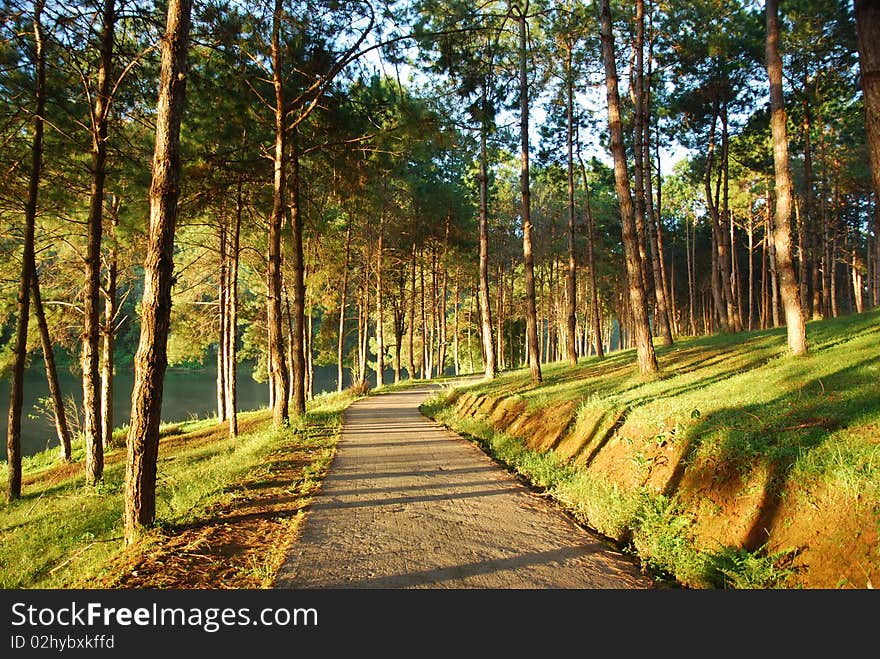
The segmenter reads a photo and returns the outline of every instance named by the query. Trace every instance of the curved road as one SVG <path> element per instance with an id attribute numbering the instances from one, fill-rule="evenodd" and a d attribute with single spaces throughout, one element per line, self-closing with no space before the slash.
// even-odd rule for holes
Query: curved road
<path id="1" fill-rule="evenodd" d="M 580 527 L 548 501 L 536 495 L 473 444 L 421 415 L 417 406 L 438 389 L 427 387 L 369 397 L 352 404 L 345 413 L 343 428 L 336 455 L 324 483 L 309 508 L 300 533 L 276 578 L 275 588 L 466 588 L 491 589 L 652 588 L 649 580 L 639 574 L 638 565 Z"/>

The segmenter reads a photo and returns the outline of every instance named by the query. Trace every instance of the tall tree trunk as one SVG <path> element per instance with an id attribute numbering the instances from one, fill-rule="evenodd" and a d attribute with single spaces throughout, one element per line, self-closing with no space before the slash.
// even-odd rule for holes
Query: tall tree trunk
<path id="1" fill-rule="evenodd" d="M 797 238 L 797 265 L 799 292 L 801 307 L 805 317 L 809 317 L 810 313 L 810 301 L 808 287 L 809 276 L 808 273 L 808 264 L 805 233 L 806 229 L 804 218 L 801 212 L 801 204 L 799 199 L 793 195 L 793 208 L 795 216 L 795 223 Z"/>
<path id="2" fill-rule="evenodd" d="M 651 101 L 650 86 L 651 82 L 650 61 L 653 47 L 649 46 L 649 68 L 647 76 L 643 77 L 641 98 L 642 104 L 643 153 L 638 154 L 643 163 L 643 173 L 647 234 L 650 245 L 651 261 L 656 301 L 655 318 L 664 346 L 673 345 L 669 306 L 662 264 L 664 258 L 659 228 L 659 214 L 655 216 L 653 198 L 651 143 Z"/>
<path id="3" fill-rule="evenodd" d="M 314 318 L 313 307 L 311 300 L 311 289 L 306 288 L 308 295 L 306 305 L 308 311 L 305 318 L 303 339 L 304 363 L 304 385 L 306 402 L 314 399 L 314 366 L 313 343 Z M 307 280 L 309 275 L 307 270 L 306 275 Z"/>
<path id="4" fill-rule="evenodd" d="M 749 302 L 748 323 L 748 331 L 752 331 L 754 327 L 753 315 L 754 311 L 754 260 L 753 256 L 754 250 L 754 221 L 752 217 L 749 217 L 748 232 L 748 298 Z"/>
<path id="5" fill-rule="evenodd" d="M 765 229 L 765 239 L 767 246 L 767 254 L 769 273 L 769 291 L 768 302 L 770 312 L 768 322 L 772 321 L 772 327 L 779 327 L 781 323 L 779 312 L 779 286 L 776 259 L 775 244 L 773 238 L 773 197 L 770 193 L 769 182 L 768 184 L 767 211 Z"/>
<path id="6" fill-rule="evenodd" d="M 217 402 L 217 420 L 221 423 L 227 421 L 226 402 L 226 383 L 227 367 L 226 362 L 227 354 L 226 350 L 227 340 L 227 302 L 226 298 L 228 282 L 227 261 L 227 232 L 226 219 L 222 217 L 218 227 L 219 235 L 219 251 L 220 259 L 218 297 L 219 335 L 217 357 L 216 394 Z"/>
<path id="7" fill-rule="evenodd" d="M 835 318 L 839 316 L 838 299 L 839 290 L 837 285 L 838 263 L 838 248 L 837 250 L 840 222 L 840 208 L 839 177 L 836 171 L 832 197 L 832 210 L 829 216 L 829 233 L 830 231 L 829 252 L 830 288 L 829 288 L 831 308 L 831 316 Z"/>
<path id="8" fill-rule="evenodd" d="M 86 448 L 85 470 L 87 483 L 94 484 L 102 478 L 104 463 L 101 422 L 100 375 L 100 290 L 102 225 L 107 153 L 107 141 L 115 26 L 115 0 L 105 0 L 103 8 L 97 88 L 92 117 L 91 184 L 89 214 L 87 224 L 87 242 L 82 359 L 83 409 L 83 431 Z"/>
<path id="9" fill-rule="evenodd" d="M 858 41 L 860 76 L 864 98 L 866 131 L 874 194 L 876 204 L 880 207 L 880 4 L 875 0 L 855 0 L 854 4 Z M 880 236 L 880 211 L 874 213 L 874 237 Z"/>
<path id="10" fill-rule="evenodd" d="M 721 170 L 723 189 L 721 211 L 718 215 L 719 225 L 719 252 L 718 256 L 721 273 L 722 290 L 726 303 L 727 316 L 731 331 L 742 332 L 742 323 L 738 311 L 738 307 L 735 297 L 735 288 L 733 280 L 732 251 L 732 234 L 729 201 L 729 148 L 728 125 L 728 108 L 726 100 L 722 105 L 722 133 Z"/>
<path id="11" fill-rule="evenodd" d="M 345 318 L 347 298 L 348 278 L 348 274 L 350 259 L 350 253 L 352 230 L 352 222 L 349 216 L 346 225 L 345 249 L 340 296 L 340 307 L 338 327 L 337 348 L 337 392 L 342 392 L 344 387 L 343 378 L 344 344 L 345 334 Z"/>
<path id="12" fill-rule="evenodd" d="M 416 262 L 417 250 L 415 241 L 413 241 L 411 258 L 410 279 L 409 325 L 408 332 L 408 359 L 407 366 L 410 380 L 418 378 L 415 364 L 414 345 L 415 321 L 416 295 Z"/>
<path id="13" fill-rule="evenodd" d="M 237 331 L 238 315 L 238 288 L 240 245 L 240 231 L 243 208 L 242 191 L 242 181 L 240 177 L 237 184 L 236 203 L 236 213 L 233 223 L 230 250 L 229 279 L 227 302 L 229 308 L 227 326 L 228 341 L 227 346 L 227 367 L 228 371 L 226 379 L 227 391 L 227 398 L 226 407 L 229 426 L 229 435 L 232 439 L 238 435 L 237 402 L 237 353 L 238 335 Z"/>
<path id="14" fill-rule="evenodd" d="M 117 307 L 118 252 L 117 243 L 117 235 L 119 202 L 118 198 L 113 200 L 107 261 L 106 286 L 104 290 L 104 320 L 102 328 L 101 395 L 101 415 L 102 443 L 105 448 L 111 446 L 114 423 L 113 407 L 114 399 L 114 375 L 115 363 L 114 356 Z"/>
<path id="15" fill-rule="evenodd" d="M 641 272 L 633 207 L 628 175 L 620 112 L 618 84 L 609 0 L 601 0 L 600 17 L 600 29 L 606 81 L 609 127 L 614 164 L 615 180 L 622 221 L 622 238 L 624 245 L 630 305 L 633 317 L 639 368 L 642 374 L 653 374 L 659 370 L 653 345 Z"/>
<path id="16" fill-rule="evenodd" d="M 643 141 L 644 108 L 643 95 L 644 53 L 644 4 L 642 0 L 636 0 L 635 7 L 636 28 L 631 59 L 630 77 L 631 99 L 633 103 L 633 151 L 640 157 L 635 157 L 633 163 L 633 196 L 636 233 L 638 238 L 639 260 L 643 287 L 647 293 L 648 285 L 645 215 L 645 204 L 643 160 L 640 156 L 644 148 Z"/>
<path id="17" fill-rule="evenodd" d="M 445 372 L 447 357 L 447 307 L 448 285 L 448 264 L 449 242 L 451 219 L 451 212 L 447 212 L 445 228 L 444 243 L 441 261 L 442 275 L 440 289 L 438 366 L 438 376 L 442 377 Z"/>
<path id="18" fill-rule="evenodd" d="M 710 132 L 704 188 L 711 222 L 711 285 L 714 308 L 724 333 L 728 333 L 730 328 L 726 305 L 724 303 L 723 284 L 719 258 L 720 236 L 720 223 L 717 196 L 712 191 L 712 177 L 715 166 L 715 152 L 716 144 L 715 135 L 718 116 L 718 104 L 716 100 L 714 107 Z"/>
<path id="19" fill-rule="evenodd" d="M 384 220 L 385 212 L 384 207 L 381 211 L 378 232 L 376 263 L 376 316 L 375 325 L 376 347 L 376 380 L 377 388 L 384 387 L 384 339 L 383 322 L 384 318 L 382 281 L 384 248 Z"/>
<path id="20" fill-rule="evenodd" d="M 802 304 L 805 317 L 814 317 L 816 311 L 813 305 L 816 300 L 815 293 L 810 296 L 810 283 L 818 283 L 818 278 L 811 275 L 818 270 L 812 240 L 814 234 L 813 191 L 812 148 L 811 140 L 812 124 L 812 110 L 809 91 L 810 83 L 805 64 L 803 74 L 803 108 L 802 137 L 804 145 L 804 199 L 801 226 L 799 230 L 799 248 L 801 260 L 800 282 L 801 288 Z"/>
<path id="21" fill-rule="evenodd" d="M 360 286 L 359 317 L 358 344 L 358 386 L 363 388 L 366 384 L 368 343 L 368 334 L 370 299 L 369 266 L 368 268 L 369 252 L 369 247 L 367 247 L 367 258 L 363 264 Z"/>
<path id="22" fill-rule="evenodd" d="M 861 270 L 861 265 L 859 261 L 856 246 L 855 240 L 851 252 L 851 263 L 850 261 L 854 311 L 857 313 L 862 313 L 864 309 L 863 300 L 863 280 Z"/>
<path id="23" fill-rule="evenodd" d="M 503 308 L 504 296 L 504 281 L 503 264 L 499 263 L 497 269 L 497 278 L 498 284 L 496 288 L 496 311 L 495 316 L 496 326 L 497 366 L 500 372 L 505 370 L 507 362 L 505 334 L 503 330 L 504 326 L 504 312 Z"/>
<path id="24" fill-rule="evenodd" d="M 494 347 L 492 337 L 492 324 L 489 291 L 488 258 L 488 157 L 487 142 L 489 126 L 488 119 L 487 82 L 484 78 L 482 89 L 481 106 L 482 118 L 480 140 L 480 167 L 479 182 L 480 190 L 479 213 L 479 294 L 478 301 L 482 350 L 484 357 L 484 374 L 486 379 L 493 379 L 497 373 Z"/>
<path id="25" fill-rule="evenodd" d="M 275 427 L 280 427 L 289 420 L 289 379 L 285 365 L 282 323 L 282 264 L 281 233 L 283 222 L 286 182 L 286 107 L 282 76 L 282 50 L 280 42 L 281 21 L 283 16 L 283 0 L 275 0 L 273 15 L 271 55 L 273 71 L 272 76 L 275 95 L 275 105 L 274 109 L 275 127 L 273 197 L 273 207 L 269 218 L 267 292 L 268 352 L 270 376 L 274 384 L 273 420 Z"/>
<path id="26" fill-rule="evenodd" d="M 522 4 L 515 4 L 519 26 L 520 126 L 521 158 L 521 208 L 523 243 L 523 263 L 525 283 L 526 311 L 526 339 L 532 382 L 536 384 L 542 381 L 537 324 L 536 297 L 534 275 L 534 263 L 532 249 L 532 232 L 530 194 L 529 151 L 529 94 L 528 71 L 528 22 L 529 0 L 522 0 Z"/>
<path id="27" fill-rule="evenodd" d="M 428 379 L 431 377 L 430 368 L 430 357 L 429 336 L 425 298 L 426 292 L 425 288 L 424 265 L 424 245 L 420 250 L 419 276 L 420 298 L 421 332 L 422 345 L 421 356 L 421 375 L 422 379 Z"/>
<path id="28" fill-rule="evenodd" d="M 780 289 L 786 320 L 789 350 L 797 356 L 807 353 L 806 332 L 792 260 L 790 227 L 791 205 L 791 181 L 789 167 L 787 130 L 782 85 L 782 63 L 778 49 L 779 33 L 778 10 L 778 0 L 767 0 L 766 7 L 766 63 L 770 87 L 771 123 L 776 181 L 776 209 L 774 217 L 773 236 Z"/>
<path id="29" fill-rule="evenodd" d="M 675 263 L 674 259 L 669 260 L 672 270 L 667 276 L 664 242 L 664 231 L 662 209 L 662 184 L 663 180 L 661 164 L 660 141 L 660 133 L 657 121 L 654 132 L 657 137 L 654 142 L 656 166 L 656 208 L 655 213 L 656 221 L 658 252 L 661 256 L 660 261 L 661 278 L 666 299 L 668 303 L 669 320 L 671 325 L 671 331 L 674 336 L 678 331 L 678 312 L 676 304 L 674 268 Z M 652 55 L 653 62 L 653 50 Z"/>
<path id="30" fill-rule="evenodd" d="M 454 287 L 454 296 L 453 347 L 453 354 L 454 372 L 455 376 L 459 376 L 461 368 L 460 357 L 459 323 L 460 291 L 460 278 L 456 272 Z"/>
<path id="31" fill-rule="evenodd" d="M 438 294 L 437 274 L 438 270 L 436 244 L 432 242 L 431 251 L 431 266 L 430 270 L 431 276 L 430 298 L 431 302 L 430 307 L 431 316 L 430 329 L 430 338 L 428 354 L 429 356 L 429 373 L 434 373 L 434 368 L 438 366 L 434 348 L 437 347 L 437 354 L 439 350 Z M 439 375 L 439 368 L 436 374 Z"/>
<path id="32" fill-rule="evenodd" d="M 128 438 L 125 489 L 124 534 L 126 546 L 136 541 L 142 529 L 155 520 L 155 491 L 163 385 L 167 362 L 167 342 L 170 319 L 173 276 L 174 235 L 178 209 L 180 166 L 180 130 L 184 105 L 190 25 L 191 0 L 169 0 L 165 35 L 161 43 L 161 65 L 156 120 L 156 132 L 150 193 L 150 221 L 144 268 L 144 290 L 142 302 L 140 339 L 134 362 L 135 376 Z"/>
<path id="33" fill-rule="evenodd" d="M 292 414 L 299 417 L 306 413 L 306 366 L 305 343 L 306 326 L 305 311 L 305 287 L 304 278 L 305 264 L 303 242 L 303 217 L 300 205 L 300 173 L 298 140 L 296 129 L 291 135 L 291 176 L 289 190 L 291 221 L 291 256 L 293 283 L 293 327 L 291 343 L 292 357 L 292 373 L 291 392 Z"/>
<path id="34" fill-rule="evenodd" d="M 575 245 L 575 195 L 573 150 L 574 134 L 574 82 L 572 60 L 572 50 L 569 46 L 566 55 L 565 69 L 566 79 L 566 105 L 567 131 L 566 136 L 567 150 L 568 216 L 568 269 L 566 283 L 567 298 L 566 317 L 567 345 L 567 356 L 571 366 L 577 366 L 578 357 L 576 341 L 577 310 L 577 292 L 576 288 L 577 276 Z"/>
<path id="35" fill-rule="evenodd" d="M 689 325 L 691 336 L 696 336 L 696 325 L 695 313 L 696 307 L 693 257 L 692 248 L 694 230 L 690 230 L 690 222 L 686 217 L 685 222 L 686 252 L 686 258 L 688 285 Z"/>
<path id="36" fill-rule="evenodd" d="M 21 497 L 22 460 L 21 445 L 21 419 L 23 404 L 23 382 L 27 351 L 27 339 L 30 309 L 29 291 L 34 274 L 35 252 L 35 222 L 38 194 L 42 167 L 45 96 L 45 53 L 41 17 L 44 6 L 43 0 L 35 0 L 33 22 L 35 49 L 34 61 L 35 77 L 33 128 L 33 138 L 31 146 L 31 166 L 29 178 L 28 195 L 25 207 L 25 226 L 21 274 L 19 285 L 13 367 L 11 371 L 7 436 L 7 460 L 8 476 L 6 498 L 9 503 Z"/>

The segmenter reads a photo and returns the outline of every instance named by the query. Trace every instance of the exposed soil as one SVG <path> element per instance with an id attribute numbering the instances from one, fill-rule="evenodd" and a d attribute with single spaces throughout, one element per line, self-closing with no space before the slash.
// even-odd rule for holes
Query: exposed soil
<path id="1" fill-rule="evenodd" d="M 450 397 L 458 414 L 486 421 L 497 430 L 521 437 L 526 446 L 540 450 L 554 450 L 563 460 L 571 459 L 582 468 L 627 490 L 644 487 L 667 496 L 677 496 L 694 520 L 691 531 L 697 544 L 710 552 L 724 545 L 780 555 L 780 566 L 792 571 L 784 587 L 797 588 L 873 588 L 880 580 L 879 544 L 880 512 L 868 501 L 827 491 L 820 485 L 805 491 L 785 479 L 783 466 L 771 464 L 750 464 L 748 470 L 735 461 L 687 457 L 688 444 L 656 441 L 656 429 L 639 428 L 624 410 L 616 415 L 606 412 L 586 410 L 575 423 L 573 411 L 561 407 L 527 410 L 515 396 L 488 396 L 464 392 Z M 554 443 L 543 441 L 534 433 L 521 430 L 545 425 L 564 430 Z M 827 426 L 827 419 L 809 419 L 799 426 L 814 425 Z M 512 406 L 520 413 L 514 416 L 492 413 Z"/>
<path id="2" fill-rule="evenodd" d="M 212 589 L 254 589 L 267 587 L 284 557 L 302 518 L 301 512 L 311 499 L 322 471 L 315 473 L 316 465 L 328 462 L 322 451 L 332 446 L 336 439 L 333 429 L 316 429 L 323 434 L 321 441 L 306 446 L 296 443 L 288 444 L 270 454 L 259 468 L 233 487 L 224 501 L 209 512 L 205 520 L 188 526 L 160 529 L 120 556 L 108 569 L 108 576 L 92 586 L 97 588 Z M 188 447 L 225 439 L 225 425 L 204 431 L 163 440 L 165 454 L 184 443 Z M 258 418 L 240 427 L 240 432 L 248 432 L 266 421 Z"/>

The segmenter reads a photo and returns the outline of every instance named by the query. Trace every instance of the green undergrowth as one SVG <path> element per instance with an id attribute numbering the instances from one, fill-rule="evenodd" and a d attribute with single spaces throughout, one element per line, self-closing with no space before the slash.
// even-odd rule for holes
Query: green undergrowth
<path id="1" fill-rule="evenodd" d="M 830 499 L 880 512 L 880 310 L 806 325 L 810 355 L 798 358 L 785 353 L 785 328 L 751 333 L 680 339 L 671 348 L 656 346 L 661 373 L 648 379 L 638 374 L 632 349 L 600 359 L 582 359 L 576 368 L 557 363 L 543 366 L 543 383 L 534 386 L 528 370 L 515 371 L 429 400 L 422 411 L 455 430 L 476 439 L 488 453 L 551 495 L 585 523 L 636 554 L 652 574 L 699 588 L 781 588 L 791 574 L 788 551 L 748 551 L 736 546 L 698 547 L 690 534 L 696 512 L 681 502 L 678 488 L 691 465 L 714 465 L 716 470 L 703 478 L 722 472 L 746 483 L 764 474 L 770 498 L 789 493 L 831 492 Z M 484 421 L 458 415 L 453 404 L 462 392 L 493 399 L 517 397 L 527 412 L 577 404 L 570 427 L 593 439 L 589 451 L 603 435 L 605 444 L 624 441 L 631 452 L 629 471 L 640 485 L 628 486 L 583 467 L 596 455 L 563 461 L 553 451 L 541 452 L 526 449 L 522 438 L 510 436 Z M 645 486 L 661 447 L 682 456 L 672 484 L 660 489 Z"/>
<path id="2" fill-rule="evenodd" d="M 33 484 L 24 488 L 21 499 L 0 507 L 0 588 L 82 588 L 101 574 L 107 564 L 124 549 L 122 526 L 124 478 L 124 448 L 111 448 L 106 455 L 107 460 L 102 481 L 94 486 L 87 485 L 80 464 L 73 475 L 60 465 L 57 449 L 23 460 L 23 478 L 38 477 Z M 293 441 L 307 446 L 319 437 L 335 436 L 342 419 L 342 413 L 353 398 L 349 393 L 323 395 L 310 402 L 306 416 L 277 431 L 272 427 L 270 411 L 264 410 L 239 414 L 239 427 L 247 427 L 233 441 L 227 437 L 224 425 L 210 419 L 171 424 L 163 428 L 164 437 L 180 440 L 171 451 L 160 450 L 156 498 L 156 528 L 174 528 L 206 518 L 212 506 L 226 498 L 236 481 L 259 470 L 264 458 L 280 446 Z M 82 447 L 78 447 L 73 459 L 81 459 Z M 148 532 L 142 542 L 155 541 Z M 186 445 L 189 438 L 193 439 L 191 448 Z"/>

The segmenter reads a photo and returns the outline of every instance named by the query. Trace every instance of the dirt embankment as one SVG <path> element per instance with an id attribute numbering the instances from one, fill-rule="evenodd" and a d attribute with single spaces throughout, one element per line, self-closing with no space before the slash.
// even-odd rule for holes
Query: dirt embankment
<path id="1" fill-rule="evenodd" d="M 609 410 L 571 403 L 530 410 L 517 395 L 491 395 L 466 392 L 453 392 L 446 402 L 456 414 L 488 423 L 494 430 L 521 439 L 526 447 L 538 452 L 552 451 L 561 459 L 626 491 L 642 488 L 670 497 L 676 497 L 693 522 L 687 530 L 696 546 L 710 552 L 725 546 L 772 554 L 788 551 L 792 572 L 785 585 L 792 588 L 871 588 L 880 581 L 880 552 L 878 548 L 878 511 L 869 503 L 819 485 L 807 490 L 791 481 L 773 465 L 747 465 L 702 458 L 686 442 L 666 441 L 655 429 L 642 428 L 630 419 L 629 409 Z M 617 539 L 625 540 L 626 530 Z"/>

